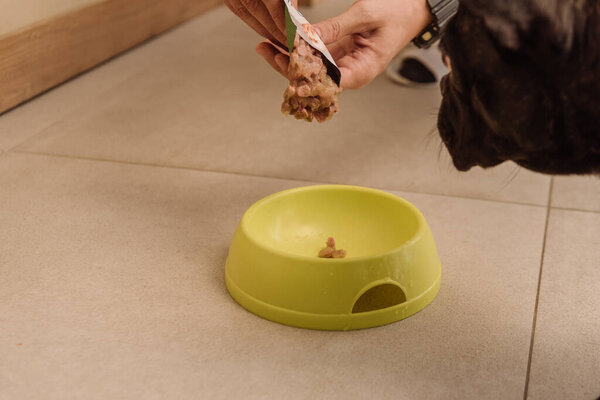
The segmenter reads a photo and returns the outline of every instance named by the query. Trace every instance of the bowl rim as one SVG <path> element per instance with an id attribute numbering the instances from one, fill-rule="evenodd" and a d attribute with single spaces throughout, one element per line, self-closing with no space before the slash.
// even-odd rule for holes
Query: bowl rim
<path id="1" fill-rule="evenodd" d="M 332 184 L 318 184 L 314 185 L 309 185 L 288 189 L 271 194 L 257 201 L 248 208 L 242 217 L 239 226 L 245 237 L 254 245 L 265 251 L 279 256 L 283 258 L 320 263 L 349 263 L 360 262 L 371 259 L 384 258 L 400 252 L 405 248 L 410 246 L 419 240 L 425 232 L 426 223 L 424 217 L 418 208 L 408 201 L 394 194 L 381 190 L 373 188 L 352 185 Z M 414 213 L 417 218 L 417 227 L 412 237 L 405 241 L 400 245 L 384 253 L 373 255 L 368 255 L 359 257 L 339 258 L 323 258 L 311 256 L 292 254 L 264 244 L 259 241 L 249 234 L 248 220 L 256 209 L 274 199 L 280 197 L 303 191 L 323 190 L 324 189 L 349 190 L 366 192 L 385 197 L 400 203 L 407 207 Z"/>

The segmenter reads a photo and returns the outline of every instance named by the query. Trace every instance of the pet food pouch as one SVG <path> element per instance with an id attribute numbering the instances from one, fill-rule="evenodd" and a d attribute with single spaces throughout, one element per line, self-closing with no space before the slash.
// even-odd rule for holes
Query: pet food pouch
<path id="1" fill-rule="evenodd" d="M 333 59 L 327 48 L 311 24 L 306 19 L 292 4 L 289 0 L 283 0 L 285 5 L 286 27 L 286 32 L 288 49 L 290 54 L 293 52 L 295 38 L 297 34 L 315 49 L 321 53 L 324 57 L 324 62 L 327 68 L 327 73 L 338 86 L 340 85 L 341 75 L 339 68 Z"/>

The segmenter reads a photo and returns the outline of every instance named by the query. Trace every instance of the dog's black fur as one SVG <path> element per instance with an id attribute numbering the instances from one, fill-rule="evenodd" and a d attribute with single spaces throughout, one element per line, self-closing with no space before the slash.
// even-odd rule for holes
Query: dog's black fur
<path id="1" fill-rule="evenodd" d="M 550 174 L 591 174 L 600 172 L 600 0 L 462 0 L 457 16 L 448 24 L 441 45 L 442 51 L 450 59 L 451 73 L 442 80 L 443 99 L 438 120 L 439 132 L 458 170 L 467 170 L 474 166 L 490 167 L 511 159 L 527 169 Z"/>

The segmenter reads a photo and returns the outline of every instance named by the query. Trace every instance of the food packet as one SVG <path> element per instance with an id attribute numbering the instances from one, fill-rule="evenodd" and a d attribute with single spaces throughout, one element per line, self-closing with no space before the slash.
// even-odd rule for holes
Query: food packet
<path id="1" fill-rule="evenodd" d="M 341 75 L 338 67 L 314 28 L 291 4 L 289 0 L 284 0 L 285 5 L 287 42 L 290 54 L 289 67 L 287 73 L 290 82 L 284 93 L 284 99 L 281 110 L 284 114 L 292 115 L 297 119 L 301 119 L 311 122 L 313 118 L 320 122 L 328 120 L 338 111 L 338 96 L 340 92 L 340 83 Z"/>
<path id="2" fill-rule="evenodd" d="M 289 0 L 283 0 L 285 5 L 286 33 L 288 48 L 290 55 L 294 48 L 294 41 L 297 34 L 315 49 L 321 53 L 324 57 L 324 61 L 326 65 L 328 74 L 338 86 L 340 86 L 341 74 L 339 69 L 332 56 L 316 31 L 310 23 L 306 19 L 292 4 Z"/>

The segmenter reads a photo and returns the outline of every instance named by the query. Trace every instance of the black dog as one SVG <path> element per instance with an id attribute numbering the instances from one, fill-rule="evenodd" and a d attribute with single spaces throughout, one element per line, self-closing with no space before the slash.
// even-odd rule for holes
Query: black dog
<path id="1" fill-rule="evenodd" d="M 457 15 L 448 25 L 441 43 L 442 52 L 450 59 L 451 73 L 441 81 L 443 98 L 438 121 L 439 132 L 451 155 L 456 168 L 464 171 L 474 166 L 491 167 L 510 159 L 527 169 L 550 174 L 575 174 L 600 173 L 600 0 L 463 0 Z"/>

